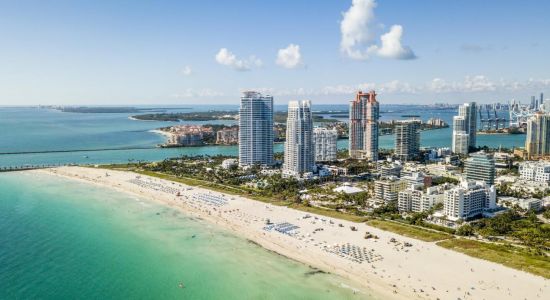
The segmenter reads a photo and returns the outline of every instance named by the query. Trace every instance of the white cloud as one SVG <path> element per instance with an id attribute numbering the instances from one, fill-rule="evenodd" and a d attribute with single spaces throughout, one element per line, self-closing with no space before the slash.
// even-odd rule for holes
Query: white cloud
<path id="1" fill-rule="evenodd" d="M 435 78 L 430 82 L 428 83 L 426 87 L 428 91 L 430 91 L 436 93 L 446 93 L 451 92 L 456 90 L 456 87 L 452 84 L 449 83 L 443 79 L 439 78 Z"/>
<path id="2" fill-rule="evenodd" d="M 181 73 L 185 76 L 189 76 L 193 74 L 193 72 L 190 66 L 185 66 L 181 71 Z"/>
<path id="3" fill-rule="evenodd" d="M 221 48 L 217 54 L 216 54 L 215 58 L 218 63 L 223 65 L 228 66 L 238 71 L 246 71 L 250 70 L 254 67 L 259 67 L 262 65 L 262 61 L 254 56 L 250 56 L 249 59 L 240 59 L 226 48 Z"/>
<path id="4" fill-rule="evenodd" d="M 412 59 L 417 58 L 410 47 L 402 45 L 403 26 L 399 25 L 393 25 L 388 32 L 380 36 L 381 46 L 377 45 L 373 42 L 374 35 L 372 31 L 371 24 L 375 18 L 374 13 L 374 9 L 377 5 L 375 0 L 353 0 L 351 6 L 347 11 L 343 13 L 343 18 L 340 24 L 341 36 L 340 50 L 349 57 L 353 59 L 362 60 L 368 59 L 370 55 L 375 55 L 386 58 L 399 59 Z M 383 24 L 378 24 L 377 28 L 383 28 Z"/>
<path id="5" fill-rule="evenodd" d="M 353 0 L 351 6 L 347 11 L 343 13 L 343 18 L 340 24 L 341 36 L 340 50 L 352 59 L 367 59 L 369 56 L 367 50 L 360 50 L 359 47 L 363 47 L 372 40 L 373 36 L 368 25 L 374 20 L 374 9 L 377 3 L 373 0 Z"/>
<path id="6" fill-rule="evenodd" d="M 185 91 L 171 95 L 174 98 L 182 99 L 187 98 L 208 97 L 215 97 L 224 96 L 224 93 L 213 90 L 208 88 L 197 90 L 191 88 L 187 88 Z"/>
<path id="7" fill-rule="evenodd" d="M 276 64 L 285 68 L 292 69 L 303 65 L 302 58 L 300 51 L 300 45 L 290 44 L 287 48 L 279 49 L 277 55 Z"/>
<path id="8" fill-rule="evenodd" d="M 248 90 L 252 90 L 257 91 L 263 94 L 267 94 L 275 96 L 307 96 L 320 94 L 313 89 L 298 88 L 290 89 L 279 89 L 264 87 L 258 87 L 256 88 L 241 88 L 239 89 L 240 93 L 241 93 Z"/>
<path id="9" fill-rule="evenodd" d="M 402 45 L 401 41 L 403 33 L 403 27 L 400 25 L 393 25 L 390 30 L 390 31 L 380 37 L 382 43 L 381 47 L 375 46 L 369 48 L 370 51 L 375 53 L 379 56 L 387 58 L 400 59 L 415 59 L 416 57 L 413 51 L 407 46 Z"/>
<path id="10" fill-rule="evenodd" d="M 482 75 L 478 75 L 474 76 L 466 76 L 463 84 L 462 89 L 466 91 L 474 92 L 495 91 L 497 88 L 497 84 L 493 82 L 486 77 Z M 504 88 L 507 84 L 502 85 Z"/>
<path id="11" fill-rule="evenodd" d="M 433 95 L 436 94 L 462 94 L 493 93 L 497 94 L 502 93 L 506 94 L 512 92 L 535 93 L 545 89 L 550 88 L 550 79 L 530 79 L 523 81 L 512 81 L 504 80 L 494 81 L 483 75 L 474 75 L 472 76 L 465 76 L 463 80 L 455 81 L 448 81 L 441 78 L 435 78 L 427 82 L 418 84 L 414 84 L 397 80 L 380 83 L 368 82 L 356 84 L 349 84 L 331 85 L 318 88 L 302 88 L 286 89 L 260 88 L 256 89 L 270 94 L 276 96 L 316 96 L 339 95 L 351 95 L 355 93 L 359 90 L 365 91 L 374 90 L 381 94 Z"/>

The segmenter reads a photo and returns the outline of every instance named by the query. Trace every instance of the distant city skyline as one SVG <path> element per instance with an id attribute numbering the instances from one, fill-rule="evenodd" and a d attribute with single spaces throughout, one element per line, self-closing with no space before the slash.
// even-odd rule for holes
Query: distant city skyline
<path id="1" fill-rule="evenodd" d="M 308 99 L 318 104 L 347 104 L 358 90 L 376 90 L 383 104 L 426 104 L 441 102 L 456 104 L 473 101 L 480 103 L 518 101 L 528 104 L 532 96 L 539 96 L 541 92 L 550 95 L 549 59 L 550 41 L 543 37 L 548 36 L 550 1 L 446 1 L 364 0 L 322 1 L 313 5 L 309 0 L 268 2 L 234 1 L 223 3 L 216 1 L 187 2 L 175 1 L 136 2 L 132 1 L 45 1 L 0 2 L 0 33 L 2 40 L 0 51 L 0 105 L 52 105 L 238 104 L 242 90 L 255 90 L 274 96 L 275 105 L 285 104 L 290 100 Z"/>

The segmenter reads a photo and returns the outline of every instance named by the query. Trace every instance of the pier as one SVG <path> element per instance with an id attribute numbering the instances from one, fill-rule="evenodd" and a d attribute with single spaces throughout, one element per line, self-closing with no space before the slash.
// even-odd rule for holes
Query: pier
<path id="1" fill-rule="evenodd" d="M 4 152 L 0 152 L 0 155 L 10 155 L 31 154 L 39 154 L 56 153 L 60 153 L 83 152 L 89 152 L 108 151 L 112 151 L 135 150 L 141 150 L 154 149 L 157 147 L 125 147 L 121 148 L 112 148 L 90 149 L 79 149 L 59 150 L 55 150 L 33 151 L 26 151 Z"/>
<path id="2" fill-rule="evenodd" d="M 80 164 L 76 164 L 72 163 L 73 164 L 54 164 L 34 165 L 14 166 L 7 166 L 1 167 L 0 165 L 0 172 L 10 172 L 23 171 L 41 169 L 53 168 L 65 166 L 76 166 Z"/>

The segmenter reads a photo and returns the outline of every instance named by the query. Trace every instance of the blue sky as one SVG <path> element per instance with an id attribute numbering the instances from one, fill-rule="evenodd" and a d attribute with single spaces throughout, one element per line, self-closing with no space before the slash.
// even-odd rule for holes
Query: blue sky
<path id="1" fill-rule="evenodd" d="M 282 104 L 292 99 L 309 99 L 316 103 L 347 103 L 356 89 L 377 89 L 381 103 L 419 103 L 475 101 L 484 102 L 518 100 L 526 101 L 533 95 L 546 92 L 550 98 L 550 1 L 453 1 L 357 0 L 301 1 L 35 1 L 0 1 L 0 105 L 43 104 L 223 104 L 238 103 L 241 89 L 257 89 L 274 95 L 276 103 Z"/>

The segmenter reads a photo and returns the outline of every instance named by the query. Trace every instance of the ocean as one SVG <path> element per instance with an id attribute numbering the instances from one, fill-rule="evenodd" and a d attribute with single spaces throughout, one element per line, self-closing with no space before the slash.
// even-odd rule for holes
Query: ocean
<path id="1" fill-rule="evenodd" d="M 268 251 L 208 222 L 186 215 L 174 209 L 144 199 L 84 183 L 43 174 L 31 174 L 23 172 L 0 173 L 0 299 L 374 299 L 366 294 L 354 294 L 349 283 L 337 276 L 317 272 L 309 267 Z"/>
<path id="2" fill-rule="evenodd" d="M 87 114 L 61 112 L 56 110 L 33 107 L 0 107 L 0 167 L 10 167 L 31 165 L 125 163 L 129 161 L 157 161 L 182 155 L 238 155 L 237 146 L 214 146 L 183 148 L 156 148 L 156 145 L 165 142 L 163 137 L 148 130 L 177 124 L 172 122 L 139 121 L 128 119 L 136 113 L 91 113 Z M 450 123 L 457 110 L 430 109 L 424 106 L 406 105 L 381 105 L 381 120 L 399 119 L 403 114 L 418 115 L 424 120 L 437 116 Z M 478 146 L 501 147 L 523 147 L 525 135 L 478 135 Z M 422 147 L 451 147 L 451 127 L 437 130 L 421 132 L 421 143 Z M 176 107 L 170 107 L 172 111 L 238 110 L 236 105 L 218 106 L 190 106 L 186 110 Z M 347 105 L 319 105 L 312 108 L 318 111 L 347 111 Z M 393 149 L 394 136 L 380 136 L 379 144 L 381 148 Z M 232 124 L 235 121 L 222 121 L 216 122 L 209 121 L 205 122 L 185 122 L 192 124 L 217 123 Z M 347 148 L 347 140 L 339 140 L 338 147 L 342 149 Z M 283 152 L 283 144 L 276 144 L 274 151 Z M 285 110 L 287 106 L 276 106 L 275 110 Z"/>

